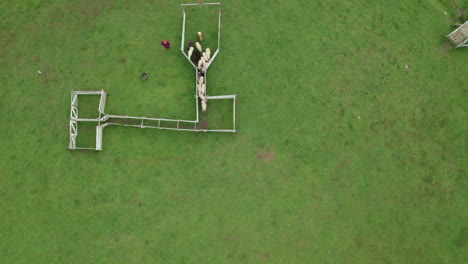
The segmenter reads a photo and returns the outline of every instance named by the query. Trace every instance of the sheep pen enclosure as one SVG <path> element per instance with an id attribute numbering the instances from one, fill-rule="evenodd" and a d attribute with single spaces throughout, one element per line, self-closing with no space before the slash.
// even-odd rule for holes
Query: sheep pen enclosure
<path id="1" fill-rule="evenodd" d="M 235 113 L 236 95 L 222 95 L 210 96 L 207 92 L 208 74 L 208 69 L 218 55 L 220 50 L 221 28 L 221 10 L 220 3 L 208 3 L 204 4 L 182 4 L 182 22 L 181 45 L 180 50 L 195 70 L 195 120 L 188 120 L 117 115 L 106 114 L 104 110 L 107 94 L 104 90 L 100 91 L 72 91 L 69 127 L 69 149 L 96 150 L 102 150 L 103 129 L 110 125 L 145 128 L 153 128 L 169 130 L 200 132 L 228 132 L 235 133 Z M 231 121 L 221 127 L 215 127 L 214 124 L 221 119 L 218 118 L 209 123 L 207 109 L 208 105 L 217 100 L 232 100 Z M 89 95 L 93 96 L 100 95 L 98 111 L 90 111 L 89 107 L 79 107 L 78 97 Z M 78 131 L 81 131 L 80 127 L 92 127 L 89 122 L 95 123 L 95 143 L 94 147 L 89 144 L 90 140 L 78 140 Z M 213 21 L 208 21 L 206 13 L 195 9 L 207 6 L 216 6 L 216 23 Z M 193 60 L 194 55 L 193 52 L 195 48 L 192 40 L 190 40 L 190 49 L 187 54 L 186 36 L 194 35 L 197 31 L 199 40 L 195 43 L 198 54 L 197 60 Z M 199 13 L 191 23 L 187 23 L 187 13 Z M 93 118 L 87 118 L 82 115 L 83 110 L 86 112 L 93 112 L 98 116 Z M 202 45 L 207 44 L 214 48 L 214 52 L 211 57 L 211 48 L 202 49 Z M 208 32 L 202 39 L 202 32 Z M 202 116 L 203 123 L 200 125 L 200 116 Z M 191 12 L 186 12 L 185 8 L 189 8 Z M 85 137 L 89 138 L 89 131 Z M 89 142 L 85 145 L 81 142 Z M 211 123 L 210 127 L 206 124 Z M 213 11 L 210 16 L 213 17 Z M 223 117 L 224 120 L 229 117 Z"/>

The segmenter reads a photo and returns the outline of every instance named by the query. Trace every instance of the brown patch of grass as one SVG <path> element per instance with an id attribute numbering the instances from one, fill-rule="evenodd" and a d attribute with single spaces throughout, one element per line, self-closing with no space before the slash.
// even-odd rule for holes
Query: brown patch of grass
<path id="1" fill-rule="evenodd" d="M 335 169 L 342 169 L 342 168 L 346 169 L 350 166 L 349 165 L 350 154 L 348 154 L 344 156 L 341 162 L 336 165 Z"/>
<path id="2" fill-rule="evenodd" d="M 206 115 L 202 115 L 201 117 L 201 121 L 200 122 L 197 126 L 197 129 L 206 129 L 208 126 L 208 120 Z"/>
<path id="3" fill-rule="evenodd" d="M 15 33 L 7 31 L 4 31 L 0 33 L 0 54 L 1 54 L 9 48 L 7 47 L 13 46 L 16 42 L 17 37 Z"/>
<path id="4" fill-rule="evenodd" d="M 47 67 L 44 68 L 46 69 L 38 69 L 42 71 L 42 73 L 43 74 L 39 75 L 40 81 L 42 83 L 47 87 L 51 86 L 49 85 L 55 83 L 56 83 L 62 80 L 63 79 L 58 77 L 56 72 L 54 72 L 51 68 Z"/>
<path id="5" fill-rule="evenodd" d="M 269 151 L 262 149 L 261 149 L 257 151 L 257 158 L 261 160 L 265 163 L 268 163 L 275 159 L 276 153 L 274 151 L 270 150 Z"/>
<path id="6" fill-rule="evenodd" d="M 350 84 L 351 84 L 351 80 L 347 78 L 344 78 L 340 80 L 340 92 L 343 94 L 348 95 L 350 93 L 351 89 Z"/>
<path id="7" fill-rule="evenodd" d="M 458 8 L 455 12 L 455 23 L 458 24 L 462 24 L 464 22 L 463 19 L 465 16 L 465 9 L 463 8 Z"/>
<path id="8" fill-rule="evenodd" d="M 448 52 L 452 47 L 451 43 L 447 40 L 443 42 L 442 43 L 439 49 L 440 53 L 444 54 L 448 54 Z"/>
<path id="9" fill-rule="evenodd" d="M 95 64 L 90 60 L 89 60 L 85 62 L 85 67 L 89 69 L 96 67 L 95 66 Z"/>
<path id="10" fill-rule="evenodd" d="M 457 189 L 454 184 L 450 184 L 448 185 L 444 187 L 443 186 L 443 191 L 444 193 L 449 195 L 453 193 Z"/>

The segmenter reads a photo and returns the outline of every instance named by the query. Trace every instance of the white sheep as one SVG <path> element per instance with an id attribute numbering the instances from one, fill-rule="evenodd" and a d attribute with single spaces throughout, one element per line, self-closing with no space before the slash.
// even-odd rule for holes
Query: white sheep
<path id="1" fill-rule="evenodd" d="M 203 89 L 202 85 L 197 85 L 197 91 L 198 95 L 200 98 L 204 97 L 204 94 L 202 89 Z"/>
<path id="2" fill-rule="evenodd" d="M 195 44 L 197 49 L 201 52 L 202 52 L 202 48 L 199 42 L 196 42 Z"/>
<path id="3" fill-rule="evenodd" d="M 194 49 L 193 47 L 190 47 L 188 52 L 188 56 L 190 59 L 193 53 Z"/>
<path id="4" fill-rule="evenodd" d="M 204 82 L 204 77 L 202 76 L 200 76 L 198 82 L 199 84 L 203 84 Z"/>
<path id="5" fill-rule="evenodd" d="M 201 32 L 198 32 L 198 38 L 201 43 L 203 41 L 203 37 Z"/>
<path id="6" fill-rule="evenodd" d="M 206 95 L 206 85 L 207 84 L 203 83 L 201 85 L 201 90 L 203 95 Z"/>
<path id="7" fill-rule="evenodd" d="M 206 53 L 204 52 L 203 51 L 202 56 L 205 60 L 206 61 L 207 61 L 208 63 L 209 59 Z"/>
<path id="8" fill-rule="evenodd" d="M 206 95 L 200 94 L 198 95 L 201 101 L 206 103 L 208 101 L 206 97 L 204 96 Z"/>
<path id="9" fill-rule="evenodd" d="M 197 85 L 197 91 L 198 95 L 202 100 L 206 100 L 205 96 L 206 94 L 206 85 L 204 84 L 201 84 Z"/>
<path id="10" fill-rule="evenodd" d="M 202 108 L 202 112 L 206 112 L 207 106 L 207 102 L 204 100 L 202 100 L 201 103 Z"/>
<path id="11" fill-rule="evenodd" d="M 199 97 L 201 101 L 203 101 L 207 102 L 208 100 L 205 96 L 205 94 L 201 93 L 199 93 L 198 97 Z"/>
<path id="12" fill-rule="evenodd" d="M 211 51 L 208 47 L 206 50 L 206 54 L 208 57 L 208 59 L 211 59 Z"/>
<path id="13" fill-rule="evenodd" d="M 205 72 L 203 67 L 198 67 L 198 71 L 199 75 L 204 76 Z"/>
<path id="14" fill-rule="evenodd" d="M 198 68 L 202 68 L 203 66 L 203 61 L 200 59 L 198 63 Z"/>
<path id="15" fill-rule="evenodd" d="M 199 96 L 201 95 L 205 95 L 206 91 L 206 85 L 202 84 L 198 84 L 200 85 L 197 85 L 197 89 Z"/>

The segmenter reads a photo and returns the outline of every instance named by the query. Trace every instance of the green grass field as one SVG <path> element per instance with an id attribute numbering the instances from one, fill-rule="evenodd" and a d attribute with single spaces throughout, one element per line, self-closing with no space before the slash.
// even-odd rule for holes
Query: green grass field
<path id="1" fill-rule="evenodd" d="M 222 32 L 220 53 L 207 74 L 209 95 L 237 94 L 237 134 L 180 132 L 112 126 L 104 129 L 103 152 L 71 151 L 67 149 L 71 90 L 106 90 L 109 94 L 105 111 L 111 114 L 186 119 L 194 119 L 194 71 L 179 51 L 182 15 L 179 1 L 159 0 L 138 1 L 2 0 L 0 6 L 0 263 L 163 263 L 395 263 L 393 264 L 468 263 L 467 131 L 468 49 L 451 49 L 444 36 L 453 30 L 456 19 L 468 19 L 468 0 L 356 0 L 222 1 Z M 195 38 L 198 24 L 205 31 L 206 43 L 213 46 L 216 27 L 201 18 L 216 18 L 215 8 L 189 8 L 187 31 Z M 221 124 L 231 108 L 214 104 L 208 115 Z M 93 126 L 77 140 L 94 144 Z M 173 44 L 168 52 L 158 44 L 164 38 Z M 141 71 L 150 74 L 147 81 L 140 80 Z M 94 115 L 97 107 L 85 112 Z"/>

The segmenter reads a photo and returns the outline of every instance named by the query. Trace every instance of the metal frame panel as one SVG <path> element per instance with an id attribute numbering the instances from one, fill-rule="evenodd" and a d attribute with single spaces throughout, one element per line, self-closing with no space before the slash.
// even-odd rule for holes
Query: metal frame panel
<path id="1" fill-rule="evenodd" d="M 100 102 L 98 110 L 101 114 L 106 114 L 104 113 L 105 109 L 105 105 L 107 93 L 103 90 L 102 91 L 100 101 Z"/>
<path id="2" fill-rule="evenodd" d="M 181 46 L 180 48 L 182 53 L 195 69 L 195 91 L 196 113 L 196 120 L 167 119 L 163 118 L 154 118 L 105 114 L 105 106 L 107 93 L 103 90 L 99 91 L 78 91 L 72 90 L 71 95 L 70 130 L 70 136 L 69 149 L 95 150 L 102 151 L 102 146 L 103 130 L 106 126 L 113 125 L 144 128 L 152 128 L 166 130 L 201 132 L 222 132 L 235 133 L 235 106 L 236 95 L 205 96 L 208 100 L 229 99 L 233 99 L 233 129 L 196 129 L 200 119 L 199 114 L 199 100 L 197 87 L 198 77 L 198 68 L 190 59 L 184 50 L 186 17 L 186 13 L 183 7 L 187 6 L 220 5 L 220 3 L 196 3 L 194 4 L 182 4 L 183 17 L 182 28 Z M 78 111 L 78 95 L 101 95 L 98 109 L 99 117 L 95 119 L 79 118 Z M 88 148 L 76 147 L 76 139 L 78 135 L 78 122 L 97 122 L 96 131 L 96 143 L 95 148 Z M 211 59 L 205 67 L 205 86 L 207 83 L 207 70 L 219 53 L 220 46 L 221 26 L 221 10 L 219 7 L 218 24 L 218 46 Z M 106 121 L 111 118 L 113 119 L 134 120 L 141 120 L 141 124 L 110 123 L 112 122 L 100 123 Z M 167 127 L 161 126 L 161 121 L 166 122 L 173 122 L 177 124 L 177 127 Z M 158 126 L 145 125 L 145 121 L 158 121 Z M 180 124 L 193 125 L 194 129 L 186 128 L 180 128 Z"/>
<path id="3" fill-rule="evenodd" d="M 200 122 L 199 121 L 199 111 L 198 98 L 199 100 L 198 93 L 197 83 L 198 79 L 198 68 L 196 68 L 195 81 L 195 97 L 196 113 L 196 123 Z M 205 80 L 207 75 L 205 71 Z M 205 81 L 206 83 L 206 80 Z"/>
<path id="4" fill-rule="evenodd" d="M 96 126 L 96 145 L 95 149 L 99 151 L 102 150 L 102 137 L 103 127 L 101 126 Z"/>
<path id="5" fill-rule="evenodd" d="M 71 109 L 70 118 L 73 119 L 78 119 L 78 109 L 75 105 L 71 105 Z"/>
<path id="6" fill-rule="evenodd" d="M 78 127 L 77 122 L 73 121 L 70 121 L 69 126 L 70 141 L 69 142 L 69 149 L 75 149 L 76 147 L 76 139 L 78 132 Z"/>
<path id="7" fill-rule="evenodd" d="M 183 54 L 187 57 L 187 56 L 184 51 L 185 47 L 184 48 L 185 40 L 185 28 L 186 14 L 185 10 L 182 8 L 183 17 L 182 28 L 182 30 L 181 45 L 180 49 Z"/>
<path id="8" fill-rule="evenodd" d="M 452 43 L 452 44 L 456 45 L 456 48 L 464 47 L 468 46 L 468 36 L 467 36 L 463 34 L 461 35 L 465 36 L 465 40 L 464 40 L 459 43 L 454 43 L 454 41 L 452 39 L 452 35 L 453 35 L 457 34 L 460 30 L 464 30 L 466 31 L 468 27 L 468 21 L 467 21 L 461 25 L 456 29 L 446 36 Z"/>
<path id="9" fill-rule="evenodd" d="M 186 17 L 186 13 L 184 9 L 182 9 L 183 13 L 182 33 L 181 42 L 181 47 L 180 49 L 182 53 L 187 59 L 194 68 L 197 68 L 197 66 L 192 62 L 188 56 L 185 51 L 185 31 Z"/>
<path id="10" fill-rule="evenodd" d="M 235 133 L 236 128 L 235 124 L 236 122 L 235 123 L 236 117 L 236 96 L 234 96 L 233 101 L 233 129 Z"/>
<path id="11" fill-rule="evenodd" d="M 112 115 L 106 115 L 107 118 L 126 119 L 146 120 L 159 121 L 178 122 L 196 123 L 196 120 L 186 120 L 172 119 L 158 118 L 140 117 L 130 116 Z"/>
<path id="12" fill-rule="evenodd" d="M 217 49 L 214 53 L 206 67 L 207 70 L 211 65 L 214 60 L 217 56 L 219 52 L 220 48 L 220 44 L 221 30 L 221 10 L 219 7 L 218 24 L 218 45 Z"/>
<path id="13" fill-rule="evenodd" d="M 77 105 L 78 101 L 77 103 L 78 94 L 75 94 L 73 91 L 72 94 L 71 105 L 77 106 Z"/>
<path id="14" fill-rule="evenodd" d="M 468 45 L 468 39 L 467 39 L 461 43 L 456 47 L 458 48 L 463 47 L 467 47 Z"/>
<path id="15" fill-rule="evenodd" d="M 83 90 L 79 91 L 74 91 L 75 94 L 80 95 L 101 95 L 103 90 L 98 91 L 90 90 Z"/>
<path id="16" fill-rule="evenodd" d="M 194 6 L 201 5 L 199 6 L 204 5 L 221 5 L 221 3 L 219 2 L 214 2 L 212 3 L 193 3 L 181 4 L 181 6 Z"/>
<path id="17" fill-rule="evenodd" d="M 222 95 L 218 96 L 206 96 L 207 99 L 235 99 L 236 97 L 236 95 Z"/>

